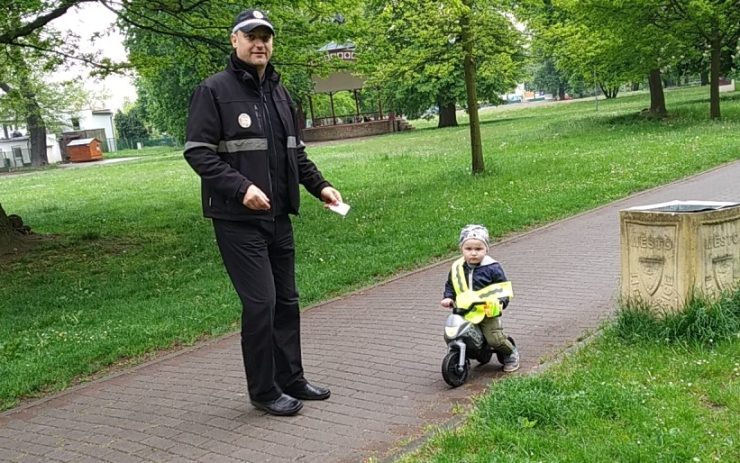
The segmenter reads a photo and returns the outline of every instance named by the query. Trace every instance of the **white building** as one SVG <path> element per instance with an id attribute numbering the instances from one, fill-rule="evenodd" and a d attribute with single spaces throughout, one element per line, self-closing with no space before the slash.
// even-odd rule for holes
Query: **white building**
<path id="1" fill-rule="evenodd" d="M 113 111 L 108 109 L 96 110 L 87 109 L 74 114 L 67 115 L 68 122 L 62 125 L 62 132 L 93 130 L 97 129 L 105 131 L 105 140 L 100 140 L 109 151 L 117 151 L 113 115 Z M 9 138 L 0 138 L 0 170 L 30 165 L 30 138 L 26 135 Z M 55 135 L 47 131 L 47 159 L 50 164 L 62 162 L 61 149 Z M 25 130 L 25 126 L 15 127 L 16 132 L 20 129 L 22 134 Z"/>
<path id="2" fill-rule="evenodd" d="M 106 140 L 100 140 L 100 142 L 105 144 L 109 151 L 117 151 L 115 131 L 113 117 L 113 111 L 108 109 L 94 110 L 88 109 L 69 116 L 69 123 L 63 129 L 63 131 L 78 131 L 98 129 L 104 129 Z"/>
<path id="3" fill-rule="evenodd" d="M 30 140 L 28 136 L 23 136 L 7 139 L 0 139 L 0 170 L 19 167 L 26 165 L 30 165 L 31 161 L 30 154 Z M 58 163 L 62 161 L 61 150 L 54 134 L 47 133 L 46 138 L 47 159 L 49 164 Z"/>

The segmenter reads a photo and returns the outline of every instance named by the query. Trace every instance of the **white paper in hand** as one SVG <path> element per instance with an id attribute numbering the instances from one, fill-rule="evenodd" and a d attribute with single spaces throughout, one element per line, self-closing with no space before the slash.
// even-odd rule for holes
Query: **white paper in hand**
<path id="1" fill-rule="evenodd" d="M 343 218 L 347 214 L 350 209 L 350 207 L 348 204 L 341 202 L 338 203 L 333 205 L 329 205 L 328 208 L 334 212 L 340 214 Z"/>

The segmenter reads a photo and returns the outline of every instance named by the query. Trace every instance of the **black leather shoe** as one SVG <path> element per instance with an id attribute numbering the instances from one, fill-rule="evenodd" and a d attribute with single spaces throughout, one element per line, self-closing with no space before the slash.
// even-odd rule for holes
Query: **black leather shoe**
<path id="1" fill-rule="evenodd" d="M 286 388 L 284 392 L 295 398 L 303 400 L 324 400 L 330 397 L 330 389 L 313 385 L 307 382 L 292 387 Z"/>
<path id="2" fill-rule="evenodd" d="M 303 403 L 295 398 L 285 394 L 281 394 L 278 398 L 271 401 L 259 402 L 260 401 L 251 400 L 251 404 L 256 408 L 264 411 L 270 414 L 278 416 L 289 416 L 297 414 L 303 408 Z"/>

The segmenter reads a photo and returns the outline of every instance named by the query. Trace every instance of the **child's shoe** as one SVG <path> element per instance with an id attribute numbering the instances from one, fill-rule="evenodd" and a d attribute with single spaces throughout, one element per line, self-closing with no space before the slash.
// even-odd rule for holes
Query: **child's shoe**
<path id="1" fill-rule="evenodd" d="M 520 368 L 519 355 L 518 349 L 515 346 L 512 353 L 504 358 L 503 365 L 503 371 L 508 373 L 509 372 L 514 372 Z"/>

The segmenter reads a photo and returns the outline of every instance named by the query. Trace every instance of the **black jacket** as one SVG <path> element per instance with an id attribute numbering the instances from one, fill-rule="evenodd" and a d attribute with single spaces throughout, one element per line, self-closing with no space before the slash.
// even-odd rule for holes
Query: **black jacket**
<path id="1" fill-rule="evenodd" d="M 248 187 L 254 183 L 276 204 L 278 198 L 273 198 L 273 177 L 270 170 L 270 157 L 277 156 L 273 144 L 272 129 L 267 100 L 268 94 L 272 96 L 285 132 L 287 156 L 287 192 L 280 192 L 286 203 L 283 207 L 287 213 L 297 214 L 299 210 L 299 184 L 303 184 L 310 193 L 318 198 L 322 189 L 330 185 L 312 161 L 308 159 L 299 132 L 295 109 L 287 91 L 280 83 L 280 75 L 268 64 L 265 77 L 269 92 L 264 92 L 255 70 L 243 69 L 233 55 L 226 69 L 205 80 L 196 88 L 191 96 L 184 155 L 189 164 L 201 178 L 203 212 L 206 217 L 229 220 L 250 220 L 256 218 L 272 218 L 275 210 L 260 211 L 249 209 L 241 203 Z"/>

